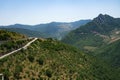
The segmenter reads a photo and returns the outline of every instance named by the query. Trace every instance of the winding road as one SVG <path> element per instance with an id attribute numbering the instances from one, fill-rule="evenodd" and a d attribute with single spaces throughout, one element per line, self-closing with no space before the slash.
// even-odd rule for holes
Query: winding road
<path id="1" fill-rule="evenodd" d="M 21 50 L 22 49 L 27 49 L 28 46 L 32 43 L 38 39 L 39 38 L 35 38 L 29 42 L 24 46 L 18 49 L 8 53 L 2 56 L 0 56 L 0 59 L 4 59 L 3 58 L 8 56 Z"/>

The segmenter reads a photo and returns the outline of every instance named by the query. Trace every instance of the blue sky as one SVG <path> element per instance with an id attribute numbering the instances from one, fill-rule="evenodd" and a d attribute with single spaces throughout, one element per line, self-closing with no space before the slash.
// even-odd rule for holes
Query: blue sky
<path id="1" fill-rule="evenodd" d="M 28 24 L 33 25 L 42 23 L 46 23 L 54 21 L 61 22 L 70 22 L 82 19 L 92 19 L 97 16 L 101 13 L 106 14 L 108 14 L 114 17 L 120 17 L 120 0 L 0 0 L 0 25 L 8 25 L 17 23 L 24 24 Z"/>

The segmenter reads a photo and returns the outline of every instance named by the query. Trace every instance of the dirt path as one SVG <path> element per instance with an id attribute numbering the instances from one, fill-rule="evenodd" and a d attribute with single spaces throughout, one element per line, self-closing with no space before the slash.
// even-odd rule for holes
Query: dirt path
<path id="1" fill-rule="evenodd" d="M 0 59 L 3 59 L 5 57 L 17 52 L 21 50 L 22 49 L 27 49 L 28 46 L 32 43 L 38 39 L 39 38 L 35 38 L 29 42 L 24 46 L 20 48 L 8 53 L 0 57 Z"/>

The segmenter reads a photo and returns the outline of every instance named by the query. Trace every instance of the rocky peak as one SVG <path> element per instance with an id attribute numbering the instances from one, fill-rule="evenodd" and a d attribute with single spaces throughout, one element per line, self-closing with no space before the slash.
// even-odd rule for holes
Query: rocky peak
<path id="1" fill-rule="evenodd" d="M 105 15 L 101 14 L 99 14 L 98 17 L 94 18 L 93 21 L 98 24 L 104 24 L 110 22 L 114 20 L 114 18 L 106 14 Z"/>

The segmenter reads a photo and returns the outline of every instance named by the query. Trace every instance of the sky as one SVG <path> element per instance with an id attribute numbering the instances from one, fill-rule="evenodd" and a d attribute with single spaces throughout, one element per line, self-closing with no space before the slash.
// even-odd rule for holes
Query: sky
<path id="1" fill-rule="evenodd" d="M 96 17 L 101 13 L 110 15 L 114 17 L 120 17 L 120 0 L 0 0 L 0 25 L 9 25 L 18 23 L 21 24 L 26 24 L 33 25 L 43 23 L 47 23 L 55 21 L 56 22 L 71 22 L 83 19 L 92 19 Z"/>

